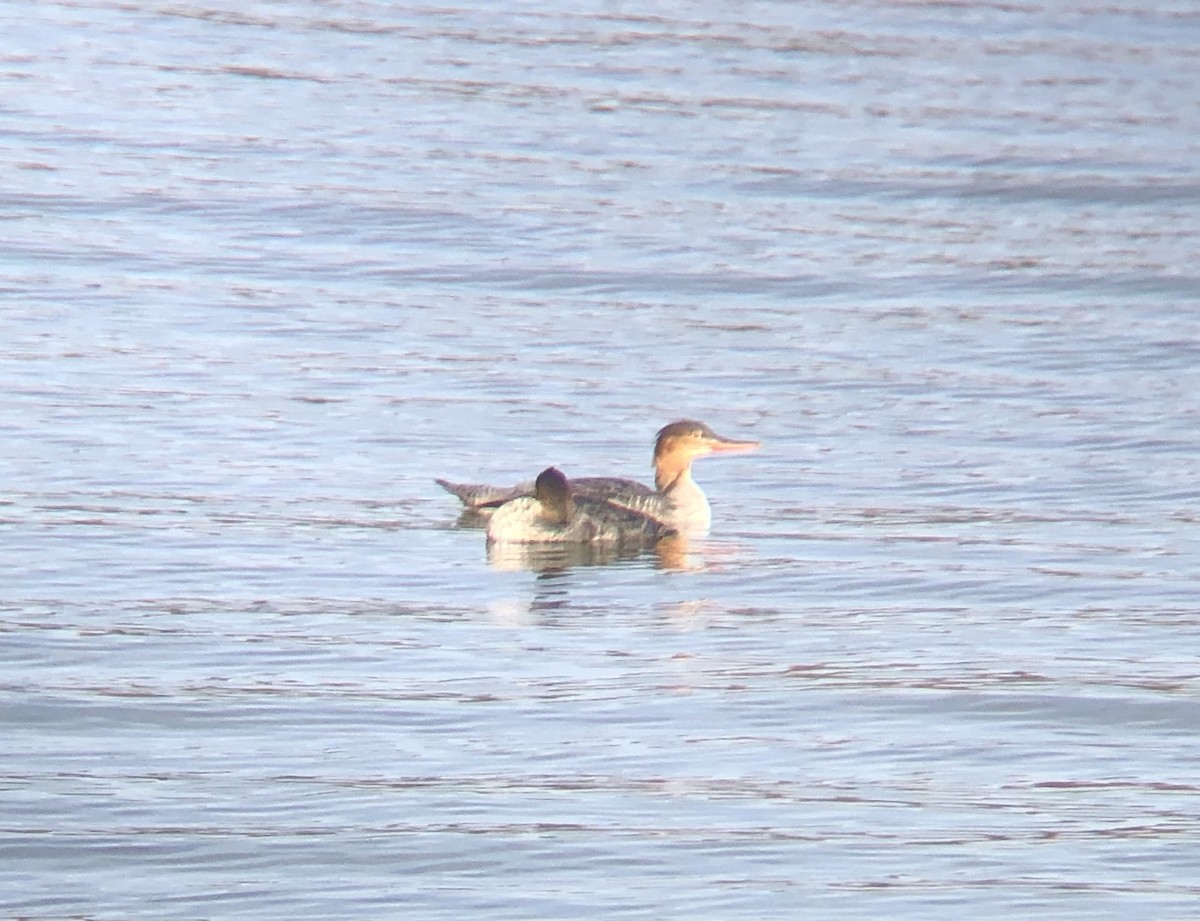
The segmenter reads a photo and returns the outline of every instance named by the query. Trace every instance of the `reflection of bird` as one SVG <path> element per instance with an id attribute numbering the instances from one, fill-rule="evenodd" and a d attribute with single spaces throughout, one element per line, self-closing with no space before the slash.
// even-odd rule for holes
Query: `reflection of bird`
<path id="1" fill-rule="evenodd" d="M 648 545 L 676 532 L 662 522 L 649 516 L 602 499 L 574 496 L 568 479 L 557 468 L 549 467 L 536 478 L 533 496 L 520 496 L 502 504 L 491 516 L 487 529 L 488 541 L 495 542 L 537 543 L 628 544 Z"/>
<path id="2" fill-rule="evenodd" d="M 655 489 L 633 480 L 609 477 L 585 477 L 572 480 L 571 487 L 576 498 L 602 499 L 642 513 L 663 522 L 680 531 L 692 532 L 708 530 L 711 520 L 711 511 L 705 494 L 691 477 L 691 464 L 696 458 L 711 454 L 745 453 L 757 449 L 761 443 L 757 441 L 739 441 L 718 436 L 704 423 L 691 420 L 680 420 L 663 427 L 657 434 L 653 458 L 655 477 Z M 469 509 L 485 512 L 515 498 L 530 496 L 533 490 L 528 483 L 512 487 L 499 487 L 479 484 L 458 484 L 439 479 L 438 483 L 461 500 Z"/>

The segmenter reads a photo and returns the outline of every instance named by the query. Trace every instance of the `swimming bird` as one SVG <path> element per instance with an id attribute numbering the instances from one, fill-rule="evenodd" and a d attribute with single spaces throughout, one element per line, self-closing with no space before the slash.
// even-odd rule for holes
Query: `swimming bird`
<path id="1" fill-rule="evenodd" d="M 605 500 L 574 495 L 570 482 L 560 470 L 552 466 L 541 472 L 535 482 L 532 496 L 519 496 L 501 504 L 492 515 L 487 526 L 488 542 L 585 544 L 649 545 L 676 532 L 662 522 L 641 513 Z"/>
<path id="2" fill-rule="evenodd" d="M 698 533 L 706 531 L 711 523 L 711 511 L 706 495 L 691 476 L 691 466 L 694 459 L 711 454 L 746 453 L 760 448 L 761 442 L 730 439 L 716 434 L 704 423 L 693 420 L 678 420 L 665 426 L 657 433 L 653 457 L 655 484 L 654 489 L 634 480 L 610 477 L 584 477 L 571 480 L 574 496 L 602 499 L 649 516 L 681 532 Z M 438 478 L 439 485 L 458 497 L 468 509 L 485 513 L 507 501 L 532 494 L 533 484 L 524 483 L 511 487 L 456 483 Z"/>

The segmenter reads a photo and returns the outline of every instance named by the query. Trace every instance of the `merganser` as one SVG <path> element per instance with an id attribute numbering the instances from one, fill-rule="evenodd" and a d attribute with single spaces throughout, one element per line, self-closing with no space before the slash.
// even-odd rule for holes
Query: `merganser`
<path id="1" fill-rule="evenodd" d="M 543 471 L 536 479 L 532 496 L 519 496 L 499 505 L 486 525 L 488 542 L 649 545 L 676 532 L 672 528 L 649 516 L 602 499 L 574 495 L 568 479 L 554 466 Z"/>
<path id="2" fill-rule="evenodd" d="M 692 420 L 679 420 L 666 425 L 657 433 L 653 457 L 655 472 L 655 489 L 633 480 L 608 477 L 584 477 L 570 481 L 575 497 L 602 499 L 649 516 L 683 533 L 703 533 L 711 525 L 711 510 L 706 496 L 691 476 L 691 464 L 696 458 L 711 454 L 747 453 L 760 447 L 762 442 L 728 439 L 716 434 L 704 423 Z M 499 487 L 482 484 L 460 484 L 438 479 L 439 485 L 458 497 L 467 508 L 484 514 L 508 501 L 533 494 L 533 486 L 527 482 L 511 487 Z"/>

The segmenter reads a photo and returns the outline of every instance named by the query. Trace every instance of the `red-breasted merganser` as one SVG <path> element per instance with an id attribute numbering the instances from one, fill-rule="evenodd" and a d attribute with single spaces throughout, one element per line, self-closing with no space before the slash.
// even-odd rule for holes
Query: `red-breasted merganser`
<path id="1" fill-rule="evenodd" d="M 488 520 L 487 533 L 489 542 L 648 545 L 677 532 L 656 519 L 606 500 L 574 495 L 569 481 L 557 468 L 551 467 L 543 471 L 535 481 L 533 495 L 514 498 L 500 505 Z"/>
<path id="2" fill-rule="evenodd" d="M 696 458 L 711 454 L 747 453 L 761 447 L 761 442 L 729 439 L 716 434 L 704 423 L 692 420 L 680 420 L 663 427 L 657 434 L 654 451 L 655 489 L 633 480 L 607 477 L 583 477 L 571 481 L 575 496 L 603 499 L 652 517 L 683 533 L 702 533 L 710 527 L 711 511 L 706 496 L 692 478 L 691 465 Z M 499 487 L 480 484 L 458 484 L 439 479 L 438 483 L 461 500 L 468 508 L 484 513 L 514 498 L 532 495 L 532 484 L 525 483 L 512 487 Z"/>

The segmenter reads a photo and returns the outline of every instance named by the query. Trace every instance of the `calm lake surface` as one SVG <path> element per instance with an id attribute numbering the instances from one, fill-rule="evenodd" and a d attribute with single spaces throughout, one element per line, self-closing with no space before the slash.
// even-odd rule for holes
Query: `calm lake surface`
<path id="1" fill-rule="evenodd" d="M 1192 2 L 852 2 L 420 4 L 82 1 L 0 4 L 0 723 L 0 916 L 31 919 L 615 918 L 1192 919 L 1200 893 L 1200 12 Z M 654 430 L 684 416 L 765 445 L 759 453 L 698 463 L 715 515 L 710 537 L 632 557 L 584 560 L 491 553 L 433 477 L 515 483 L 553 462 L 569 473 L 647 476 Z"/>

